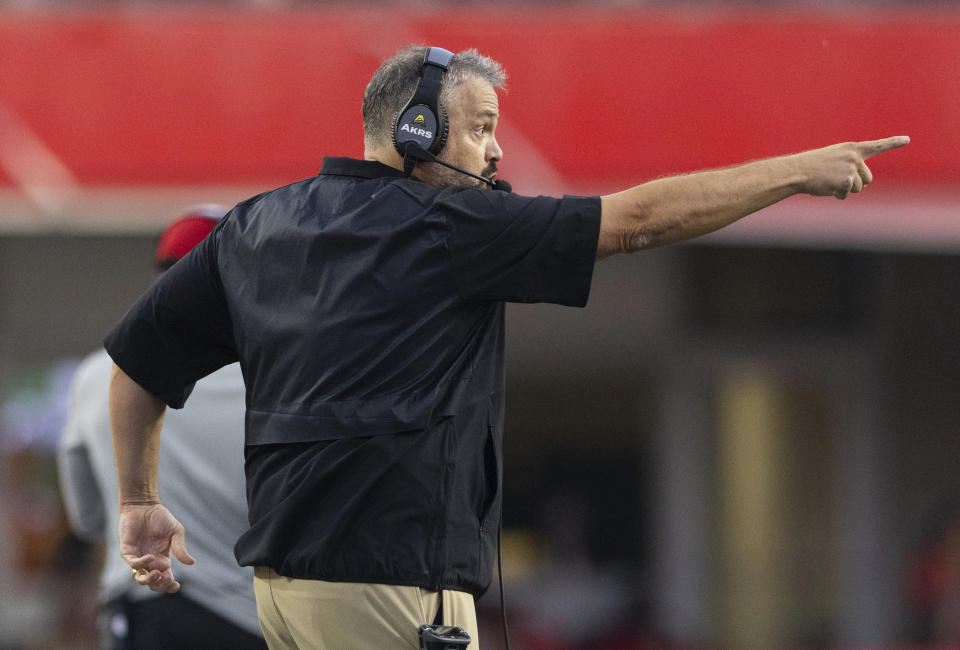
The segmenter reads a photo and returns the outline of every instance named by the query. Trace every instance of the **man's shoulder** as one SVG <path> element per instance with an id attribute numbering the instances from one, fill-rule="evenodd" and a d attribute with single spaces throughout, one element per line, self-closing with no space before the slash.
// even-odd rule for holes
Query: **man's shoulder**
<path id="1" fill-rule="evenodd" d="M 305 191 L 312 185 L 316 183 L 320 180 L 320 176 L 313 176 L 265 191 L 250 197 L 236 204 L 231 211 L 231 218 L 241 217 L 265 202 L 284 201 Z"/>

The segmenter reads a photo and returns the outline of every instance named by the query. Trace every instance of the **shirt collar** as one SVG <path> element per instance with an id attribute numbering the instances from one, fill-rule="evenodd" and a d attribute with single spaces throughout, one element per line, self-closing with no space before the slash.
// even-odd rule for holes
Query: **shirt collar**
<path id="1" fill-rule="evenodd" d="M 362 160 L 345 157 L 324 157 L 321 171 L 319 173 L 323 175 L 350 176 L 371 179 L 386 177 L 402 178 L 406 175 L 402 171 L 375 161 Z"/>

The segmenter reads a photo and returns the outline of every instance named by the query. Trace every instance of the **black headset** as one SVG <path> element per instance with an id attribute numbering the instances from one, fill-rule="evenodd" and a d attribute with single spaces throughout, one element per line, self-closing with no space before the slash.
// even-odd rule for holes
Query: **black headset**
<path id="1" fill-rule="evenodd" d="M 403 158 L 404 171 L 409 178 L 418 161 L 439 164 L 478 180 L 495 189 L 512 193 L 511 184 L 501 179 L 494 181 L 436 158 L 445 145 L 449 127 L 445 110 L 440 102 L 440 95 L 442 80 L 454 55 L 448 50 L 437 47 L 427 47 L 424 57 L 420 80 L 416 89 L 411 97 L 395 117 L 392 138 L 395 149 Z"/>
<path id="2" fill-rule="evenodd" d="M 454 55 L 448 50 L 437 47 L 428 47 L 425 53 L 420 80 L 416 89 L 405 105 L 396 115 L 393 131 L 393 144 L 400 155 L 406 155 L 408 143 L 413 143 L 430 153 L 436 155 L 443 149 L 447 138 L 448 130 L 447 116 L 439 98 L 443 77 Z"/>

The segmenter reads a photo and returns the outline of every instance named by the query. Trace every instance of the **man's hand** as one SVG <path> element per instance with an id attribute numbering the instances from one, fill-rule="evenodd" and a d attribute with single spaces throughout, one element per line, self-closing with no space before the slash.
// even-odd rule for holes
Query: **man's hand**
<path id="1" fill-rule="evenodd" d="M 186 551 L 184 528 L 161 503 L 143 505 L 122 505 L 120 509 L 119 531 L 121 555 L 132 568 L 133 577 L 139 584 L 149 586 L 150 590 L 173 593 L 179 590 L 181 584 L 175 580 L 172 570 L 170 556 L 171 552 L 183 564 L 192 565 L 195 561 Z"/>
<path id="2" fill-rule="evenodd" d="M 805 179 L 804 192 L 816 196 L 834 196 L 839 199 L 845 199 L 850 192 L 857 193 L 872 181 L 872 174 L 864 161 L 878 154 L 907 145 L 910 141 L 908 136 L 897 136 L 884 139 L 871 141 L 844 143 L 796 154 L 796 158 Z"/>

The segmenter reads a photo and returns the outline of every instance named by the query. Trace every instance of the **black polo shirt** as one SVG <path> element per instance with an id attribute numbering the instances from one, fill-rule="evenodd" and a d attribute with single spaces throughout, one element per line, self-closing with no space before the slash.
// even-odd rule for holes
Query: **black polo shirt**
<path id="1" fill-rule="evenodd" d="M 434 188 L 379 163 L 327 157 L 320 175 L 255 197 L 236 206 L 201 244 L 159 279 L 104 340 L 108 352 L 128 375 L 174 408 L 182 406 L 197 379 L 232 361 L 240 361 L 247 385 L 246 464 L 250 527 L 235 548 L 240 564 L 271 567 L 289 577 L 455 588 L 479 594 L 489 584 L 500 502 L 504 375 L 503 302 L 548 302 L 581 307 L 587 302 L 599 230 L 599 197 L 534 198 L 479 188 Z"/>

